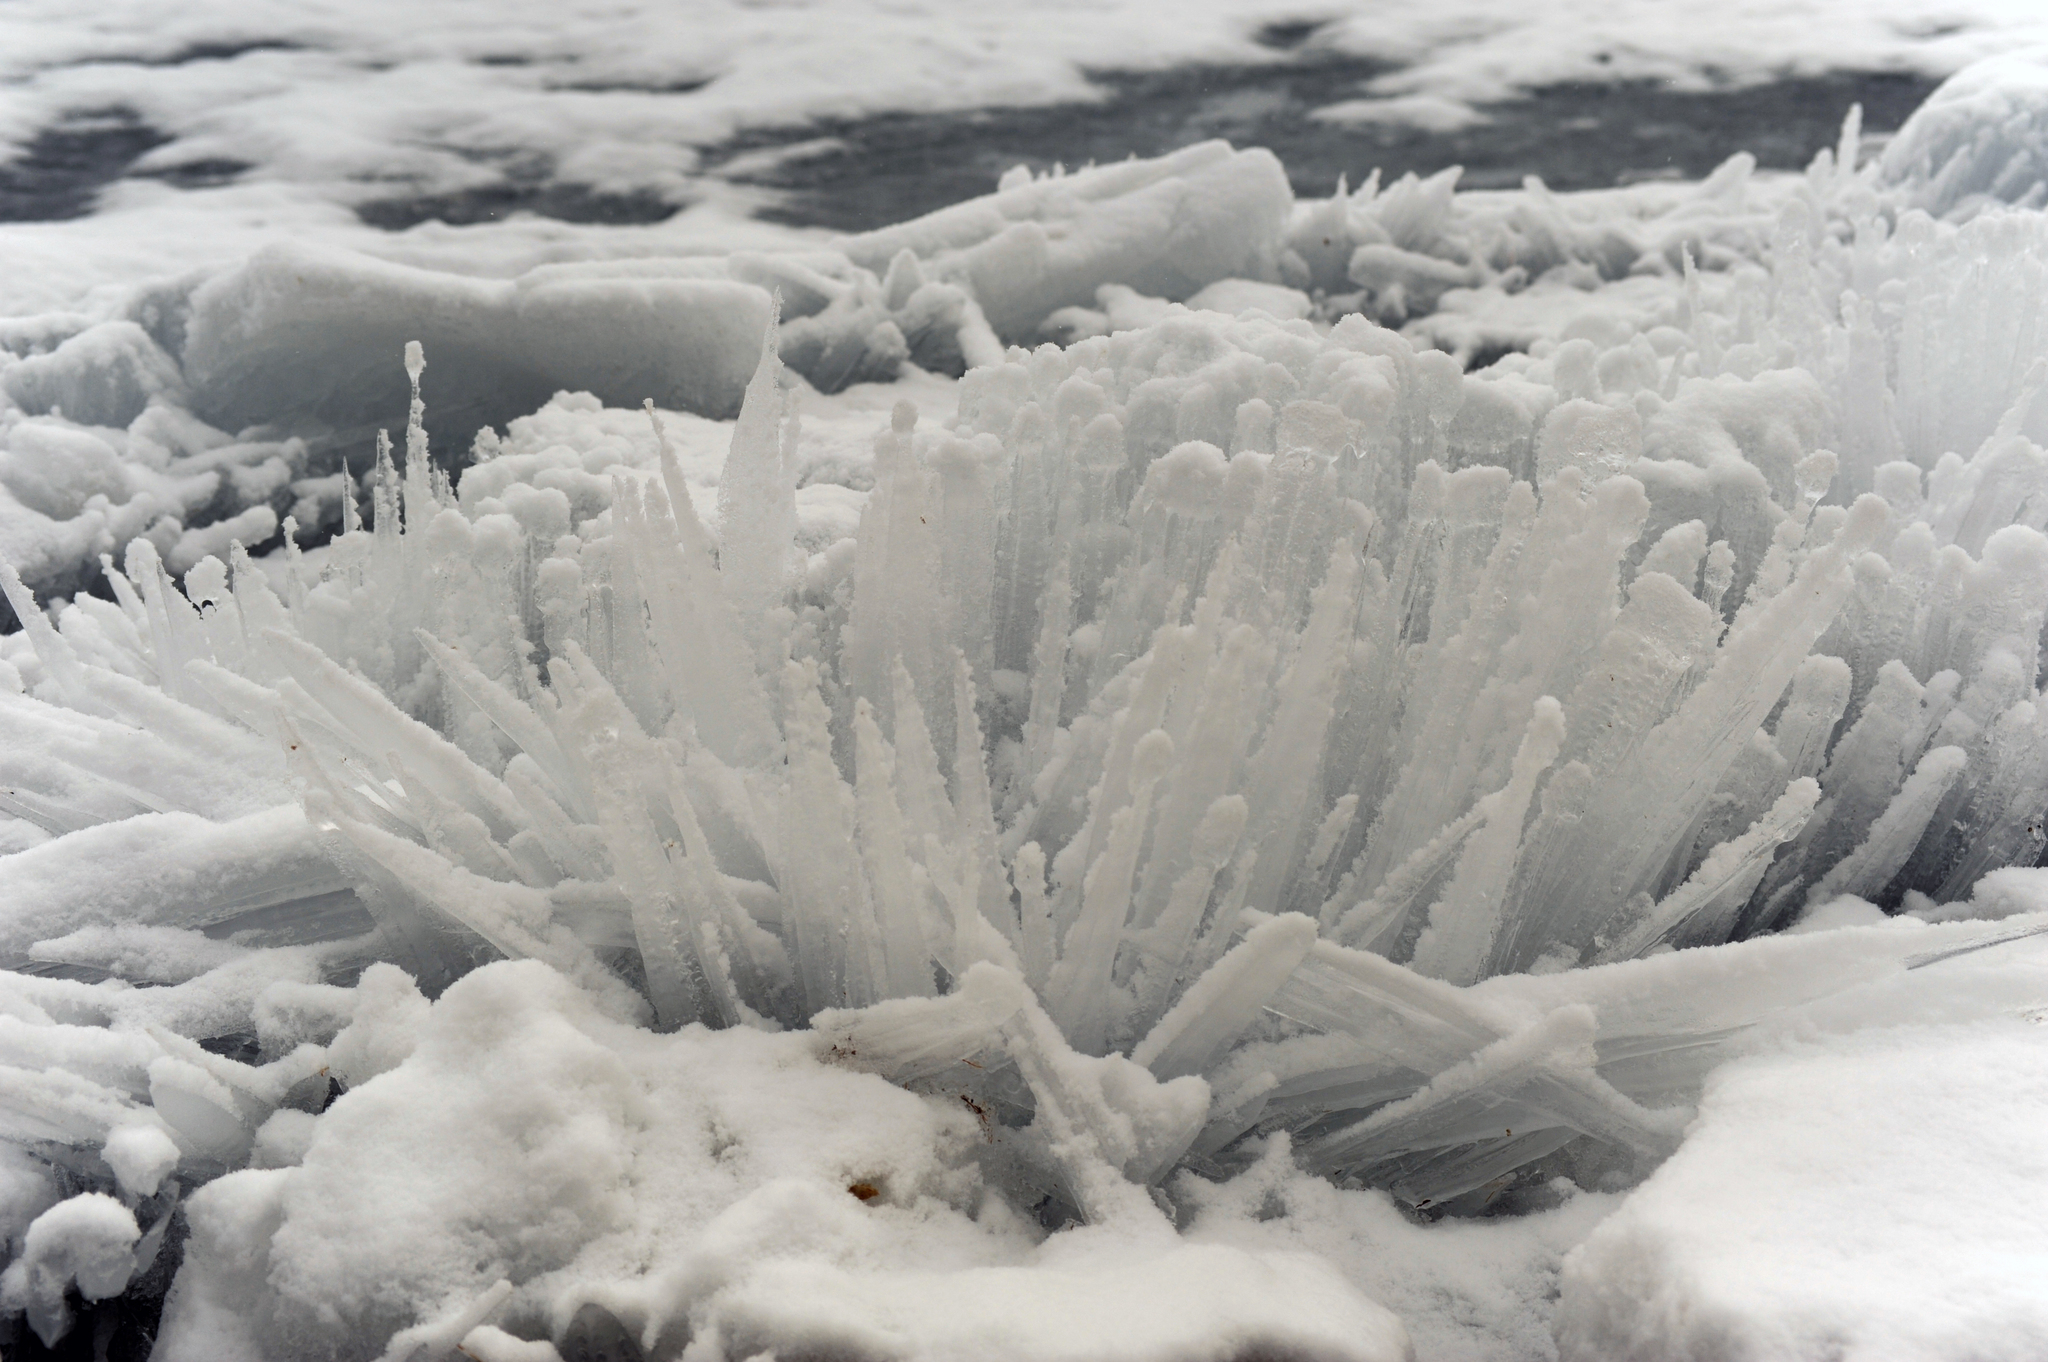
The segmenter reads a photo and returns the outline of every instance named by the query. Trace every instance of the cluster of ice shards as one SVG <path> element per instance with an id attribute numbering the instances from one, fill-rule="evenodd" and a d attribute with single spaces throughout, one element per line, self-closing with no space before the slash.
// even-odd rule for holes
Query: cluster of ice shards
<path id="1" fill-rule="evenodd" d="M 1297 202 L 1272 155 L 1209 142 L 1158 158 L 1041 177 L 1014 170 L 994 193 L 913 221 L 806 249 L 452 266 L 439 255 L 382 259 L 315 244 L 272 244 L 241 262 L 106 294 L 88 310 L 0 319 L 0 548 L 37 591 L 70 595 L 93 580 L 98 557 L 146 534 L 176 572 L 231 543 L 273 544 L 286 517 L 319 536 L 338 527 L 344 464 L 364 472 L 372 433 L 405 398 L 387 356 L 416 339 L 436 355 L 435 400 L 445 430 L 501 425 L 564 390 L 728 418 L 737 411 L 773 293 L 782 295 L 783 359 L 820 392 L 892 377 L 908 364 L 948 375 L 999 359 L 1004 345 L 1075 339 L 1150 323 L 1168 302 L 1330 322 L 1357 311 L 1470 362 L 1584 337 L 1605 349 L 1640 333 L 1668 359 L 1674 342 L 1653 334 L 1702 290 L 1741 339 L 1700 336 L 1698 372 L 1755 371 L 1794 362 L 1830 376 L 1871 362 L 1867 332 L 1838 309 L 1845 288 L 1874 307 L 1912 244 L 1911 209 L 1959 222 L 2002 202 L 2028 203 L 2042 172 L 2038 64 L 2017 56 L 1961 75 L 1860 171 L 1855 127 L 1803 177 L 1757 176 L 1740 155 L 1703 182 L 1560 196 L 1533 180 L 1519 191 L 1457 192 L 1458 170 Z M 1949 284 L 1911 270 L 1954 323 L 1912 344 L 1968 339 L 1977 313 Z M 2006 327 L 2029 325 L 2033 295 L 2002 289 L 1992 299 Z M 1860 341 L 1818 351 L 1815 315 L 1838 318 Z M 1799 299 L 1800 314 L 1758 331 L 1772 298 Z M 1960 452 L 1982 437 L 1919 431 Z M 1764 280 L 1796 259 L 1813 277 Z M 1687 253 L 1705 273 L 1687 284 Z"/>
<path id="2" fill-rule="evenodd" d="M 1818 271 L 1926 257 L 1914 279 L 2039 270 L 2038 221 L 2024 213 L 1804 254 L 1789 228 L 1762 313 L 1713 314 L 1602 350 L 1584 337 L 1474 376 L 1356 315 L 1334 327 L 1196 312 L 971 370 L 952 430 L 923 431 L 908 404 L 876 439 L 874 485 L 855 535 L 804 562 L 796 550 L 795 434 L 771 331 L 732 437 L 714 546 L 672 448 L 606 482 L 541 455 L 507 454 L 466 471 L 460 494 L 431 466 L 417 397 L 404 462 L 381 461 L 370 530 L 353 507 L 319 574 L 204 561 L 176 588 L 149 540 L 135 541 L 112 604 L 81 597 L 53 625 L 13 586 L 28 631 L 8 650 L 25 753 L 49 753 L 9 796 L 31 817 L 89 822 L 152 806 L 146 783 L 61 757 L 65 725 L 124 722 L 182 750 L 259 748 L 243 781 L 290 779 L 382 933 L 380 950 L 436 988 L 492 955 L 537 958 L 658 1023 L 800 1025 L 821 1010 L 945 993 L 980 963 L 1021 977 L 1051 1026 L 1017 1031 L 1011 1058 L 1028 1075 L 1035 1048 L 1126 1053 L 1158 1080 L 1211 1071 L 1324 950 L 1357 950 L 1454 985 L 1750 936 L 1830 897 L 1962 899 L 1981 871 L 2038 856 L 2048 783 L 2036 677 L 2048 583 L 2044 456 L 2028 435 L 2037 376 L 1982 394 L 2005 407 L 1962 408 L 1959 382 L 1923 393 L 1907 358 L 1962 290 L 1898 286 L 1888 310 L 1812 311 Z M 1845 342 L 1839 373 L 1750 367 L 1801 320 L 1816 350 Z M 1914 422 L 1939 401 L 1931 428 L 1982 431 L 1972 455 L 1931 459 Z M 1636 1124 L 1604 1132 L 1646 1151 L 1665 1121 L 1598 1093 Z M 1150 1181 L 1174 1160 L 1132 1149 L 1109 1161 Z M 154 751 L 131 758 L 165 790 L 177 767 Z M 1585 1026 L 1560 1020 L 1538 1049 L 1576 1046 Z M 1843 405 L 1858 382 L 1877 384 L 1876 413 Z M 1044 1111 L 1048 1095 L 1027 1081 L 1013 1105 Z M 1857 369 L 1857 325 L 1881 357 Z"/>
<path id="3" fill-rule="evenodd" d="M 1331 321 L 1356 310 L 1469 361 L 1586 337 L 1604 348 L 1669 323 L 1689 287 L 1747 331 L 1740 342 L 1703 337 L 1702 370 L 1778 367 L 1781 338 L 1812 368 L 1808 317 L 1782 338 L 1749 334 L 1771 291 L 1759 278 L 1765 261 L 1783 259 L 1786 232 L 1809 238 L 1819 312 L 1834 316 L 1844 287 L 1874 304 L 1888 268 L 1833 260 L 1850 236 L 1862 257 L 1916 206 L 1960 221 L 2003 199 L 2027 201 L 2040 152 L 2021 59 L 2011 73 L 1960 77 L 1874 161 L 1855 172 L 1855 129 L 1804 178 L 1758 176 L 1740 155 L 1700 185 L 1645 185 L 1602 193 L 1456 192 L 1457 171 L 1298 202 L 1272 156 L 1209 142 L 1161 158 L 1034 178 L 1014 171 L 993 194 L 903 224 L 806 250 L 478 265 L 469 273 L 309 244 L 272 244 L 241 263 L 136 286 L 79 311 L 0 320 L 0 548 L 36 590 L 68 596 L 95 579 L 97 559 L 146 534 L 176 572 L 234 542 L 273 544 L 286 517 L 322 536 L 338 527 L 345 462 L 363 474 L 373 431 L 405 398 L 388 356 L 412 339 L 436 354 L 435 401 L 445 430 L 506 423 L 564 389 L 727 418 L 737 411 L 773 293 L 782 295 L 783 359 L 820 392 L 892 377 L 907 363 L 945 374 L 999 359 L 1004 345 L 1075 339 L 1157 321 L 1166 302 Z M 2027 298 L 2005 291 L 1997 302 L 2017 319 Z M 1705 273 L 1684 284 L 1687 252 Z"/>
<path id="4" fill-rule="evenodd" d="M 44 611 L 12 568 L 0 577 L 24 630 L 0 640 L 5 813 L 53 840 L 10 856 L 9 961 L 187 981 L 147 992 L 7 975 L 0 1127 L 11 1141 L 6 1306 L 61 1334 L 70 1290 L 107 1296 L 149 1268 L 170 1195 L 250 1162 L 287 1168 L 431 1079 L 361 1019 L 413 985 L 382 969 L 351 990 L 313 983 L 391 961 L 461 1022 L 516 978 L 549 980 L 580 1028 L 630 1050 L 635 1023 L 809 1033 L 805 1055 L 881 1075 L 977 1120 L 979 1176 L 1044 1222 L 1166 1229 L 1152 1195 L 1176 1168 L 1223 1171 L 1278 1131 L 1305 1166 L 1428 1206 L 1482 1202 L 1552 1154 L 1641 1172 L 1675 1147 L 1705 1072 L 1783 1008 L 2036 927 L 1969 922 L 1745 940 L 1873 903 L 1931 920 L 1999 914 L 1986 872 L 2037 860 L 2048 815 L 2048 717 L 2038 675 L 2048 594 L 2045 220 L 2028 205 L 1940 221 L 1899 201 L 1909 190 L 1825 157 L 1754 223 L 1761 263 L 1700 271 L 1683 232 L 1612 271 L 1657 284 L 1471 374 L 1456 359 L 1272 278 L 1336 268 L 1390 317 L 1426 293 L 1418 224 L 1495 231 L 1503 251 L 1570 275 L 1608 248 L 1583 235 L 1543 256 L 1541 214 L 1459 215 L 1446 180 L 1337 199 L 1299 219 L 1245 217 L 1270 158 L 1199 149 L 1167 175 L 1142 165 L 1029 183 L 861 244 L 888 272 L 778 324 L 764 288 L 692 279 L 762 310 L 724 370 L 748 373 L 718 484 L 715 540 L 663 418 L 560 399 L 452 480 L 429 459 L 417 344 L 403 457 L 380 438 L 366 526 L 353 484 L 335 480 L 341 534 L 312 557 L 202 556 L 183 573 L 146 534 L 104 569 L 113 594 Z M 824 544 L 781 350 L 818 362 L 835 308 L 868 334 L 939 298 L 967 371 L 942 429 L 902 401 L 878 435 L 854 534 Z M 272 1320 L 286 1350 L 314 1288 L 252 1256 L 290 1248 L 277 1217 L 292 1178 L 235 1173 L 194 1195 L 195 1273 L 170 1314 L 197 1357 L 225 1318 Z M 505 1252 L 505 1289 L 460 1273 L 357 1327 L 415 1350 L 452 1347 L 543 1270 L 488 1216 L 474 1234 Z M 1253 243 L 1146 254 L 1209 166 Z M 199 289 L 235 293 L 250 318 L 283 280 L 274 260 Z M 998 353 L 998 340 L 1042 308 L 1079 340 Z M 605 275 L 649 318 L 674 301 L 639 267 Z M 579 1297 L 554 1293 L 521 1326 L 563 1338 Z M 1465 287 L 1509 289 L 1507 256 L 1472 257 Z M 194 1043 L 240 1033 L 256 1045 L 249 1064 Z M 269 371 L 252 322 L 241 394 Z"/>

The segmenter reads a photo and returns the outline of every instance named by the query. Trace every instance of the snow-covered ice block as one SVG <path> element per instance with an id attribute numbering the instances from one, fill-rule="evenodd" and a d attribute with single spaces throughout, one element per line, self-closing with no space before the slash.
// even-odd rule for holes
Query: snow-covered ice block
<path id="1" fill-rule="evenodd" d="M 1047 314 L 1061 307 L 1093 305 L 1098 287 L 1115 282 L 1167 300 L 1184 300 L 1208 284 L 1228 278 L 1276 280 L 1277 256 L 1292 205 L 1291 190 L 1279 161 L 1265 149 L 1237 151 L 1224 142 L 1205 142 L 1165 156 L 1034 179 L 1012 170 L 997 192 L 902 224 L 847 238 L 839 245 L 853 261 L 879 272 L 903 249 L 913 252 L 939 277 L 967 282 L 991 326 L 1004 339 L 1030 340 Z"/>
<path id="2" fill-rule="evenodd" d="M 94 558 L 116 553 L 137 536 L 149 539 L 181 571 L 213 548 L 193 553 L 211 535 L 225 552 L 227 532 L 253 548 L 273 536 L 281 513 L 294 504 L 294 481 L 304 470 L 306 449 L 300 440 L 237 440 L 198 421 L 162 392 L 137 401 L 135 392 L 90 393 L 75 405 L 57 388 L 94 385 L 73 374 L 16 384 L 10 395 L 38 414 L 0 410 L 0 554 L 37 590 L 75 591 L 97 574 Z M 59 351 L 5 370 L 10 380 Z M 126 428 L 86 421 L 121 416 Z M 214 521 L 205 530 L 185 530 L 187 521 Z"/>
<path id="3" fill-rule="evenodd" d="M 1561 1354 L 1572 1362 L 1602 1360 L 1925 1362 L 1963 1358 L 2016 1362 L 2048 1355 L 2048 1301 L 2041 1227 L 2048 1218 L 2048 1167 L 2041 1150 L 2048 1119 L 2048 1027 L 2039 1010 L 1961 1025 L 1870 1032 L 1730 1065 L 1710 1079 L 1700 1114 L 1683 1147 L 1566 1261 L 1556 1327 Z M 2033 985 L 2048 982 L 2037 957 Z"/>
<path id="4" fill-rule="evenodd" d="M 298 808 L 283 805 L 239 819 L 215 822 L 183 812 L 149 814 L 87 828 L 0 860 L 0 959 L 23 957 L 34 943 L 89 925 L 143 924 L 197 927 L 266 908 L 275 909 L 280 929 L 296 908 L 308 915 L 306 929 L 313 939 L 325 934 L 318 922 L 339 913 L 345 930 L 365 927 L 358 911 L 336 902 L 348 899 L 348 881 L 331 866 Z"/>
<path id="5" fill-rule="evenodd" d="M 2036 47 L 1985 58 L 1952 75 L 1916 110 L 1885 148 L 1881 163 L 1884 179 L 1905 189 L 1911 203 L 1939 216 L 1973 205 L 2019 203 L 2038 208 L 2048 196 L 2048 48 Z"/>
<path id="6" fill-rule="evenodd" d="M 201 285 L 191 296 L 182 359 L 197 411 L 227 430 L 279 420 L 322 420 L 342 430 L 394 423 L 406 404 L 404 381 L 390 358 L 416 339 L 435 357 L 428 395 L 463 430 L 530 411 L 559 389 L 587 390 L 622 408 L 651 399 L 661 406 L 729 416 L 737 410 L 768 320 L 769 291 L 727 278 L 716 261 L 692 270 L 685 261 L 634 270 L 543 267 L 515 280 L 483 279 L 399 265 L 352 253 L 279 243 Z"/>
<path id="7" fill-rule="evenodd" d="M 175 363 L 139 324 L 126 320 L 111 320 L 85 329 L 46 353 L 30 355 L 0 369 L 0 386 L 22 410 L 39 415 L 59 410 L 73 422 L 123 428 L 140 415 L 153 396 L 178 400 L 184 398 L 182 379 Z"/>
<path id="8" fill-rule="evenodd" d="M 46 1344 L 53 1344 L 68 1329 L 71 1313 L 65 1297 L 73 1286 L 84 1299 L 95 1302 L 121 1293 L 136 1270 L 146 1265 L 135 1251 L 141 1233 L 131 1211 L 109 1195 L 90 1193 L 68 1199 L 39 1215 L 25 1233 L 22 1252 L 0 1276 L 0 1311 L 25 1311 L 30 1325 Z"/>

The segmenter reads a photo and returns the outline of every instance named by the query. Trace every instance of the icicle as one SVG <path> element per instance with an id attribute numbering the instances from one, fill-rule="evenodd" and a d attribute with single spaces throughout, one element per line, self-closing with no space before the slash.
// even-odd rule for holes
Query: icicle
<path id="1" fill-rule="evenodd" d="M 1317 939 L 1314 920 L 1300 914 L 1285 914 L 1255 925 L 1237 945 L 1191 986 L 1171 1012 L 1163 1016 L 1132 1052 L 1132 1058 L 1163 1080 L 1203 1071 L 1235 1041 L 1265 1003 L 1308 954 Z"/>
<path id="2" fill-rule="evenodd" d="M 875 911 L 880 927 L 884 972 L 880 985 L 884 997 L 924 996 L 933 992 L 933 981 L 907 846 L 908 840 L 894 792 L 895 760 L 865 700 L 857 700 L 855 717 L 857 763 L 856 796 L 860 850 L 874 897 Z"/>
<path id="3" fill-rule="evenodd" d="M 776 869 L 807 1013 L 825 1007 L 865 1005 L 877 998 L 882 971 L 867 884 L 859 866 L 845 851 L 855 844 L 854 797 L 846 788 L 832 759 L 829 716 L 819 695 L 816 664 L 791 661 L 784 666 L 786 736 L 789 747 L 788 789 L 782 801 L 781 855 Z"/>
<path id="4" fill-rule="evenodd" d="M 1043 995 L 1047 987 L 1055 957 L 1052 919 L 1046 894 L 1044 854 L 1036 842 L 1020 847 L 1012 861 L 1012 875 L 1019 901 L 1021 952 L 1026 978 L 1034 990 Z"/>
<path id="5" fill-rule="evenodd" d="M 972 850 L 982 870 L 978 905 L 981 915 L 1002 933 L 1013 950 L 1022 950 L 1018 919 L 1012 911 L 999 869 L 1001 864 L 1000 837 L 994 811 L 981 729 L 978 718 L 975 686 L 965 657 L 956 651 L 954 661 L 954 700 L 955 734 L 953 777 L 957 840 L 964 852 Z"/>
<path id="6" fill-rule="evenodd" d="M 1429 922 L 1415 948 L 1415 967 L 1425 973 L 1460 983 L 1472 983 L 1482 975 L 1501 923 L 1503 897 L 1511 880 L 1526 817 L 1539 778 L 1556 759 L 1566 734 L 1562 708 L 1552 696 L 1539 698 L 1516 756 L 1509 785 L 1480 801 L 1484 823 L 1467 842 L 1451 883 L 1430 914 Z"/>
<path id="7" fill-rule="evenodd" d="M 1967 770 L 1967 755 L 1959 747 L 1943 746 L 1928 751 L 1873 824 L 1857 850 L 1841 860 L 1808 893 L 1808 903 L 1819 903 L 1839 894 L 1875 895 L 1889 883 L 1921 840 L 1938 804 Z"/>
<path id="8" fill-rule="evenodd" d="M 718 582 L 743 635 L 752 645 L 757 667 L 773 662 L 774 622 L 786 605 L 796 530 L 795 471 L 784 458 L 786 428 L 795 421 L 793 399 L 782 389 L 778 337 L 781 301 L 777 293 L 771 308 L 757 367 L 747 387 L 718 486 L 720 537 Z"/>
<path id="9" fill-rule="evenodd" d="M 1818 784 L 1808 776 L 1793 780 L 1770 808 L 1744 833 L 1713 848 L 1687 881 L 1655 906 L 1651 913 L 1618 940 L 1598 951 L 1597 963 L 1633 958 L 1680 934 L 1710 943 L 1725 939 L 1737 913 L 1756 888 L 1778 847 L 1796 835 L 1813 811 L 1820 793 Z"/>
<path id="10" fill-rule="evenodd" d="M 342 485 L 341 490 L 341 514 L 343 535 L 351 535 L 359 532 L 362 527 L 359 507 L 357 502 L 355 481 L 344 456 L 341 466 Z"/>
<path id="11" fill-rule="evenodd" d="M 1350 643 L 1360 573 L 1356 554 L 1348 542 L 1332 552 L 1325 582 L 1315 591 L 1313 608 L 1290 671 L 1279 687 L 1277 708 L 1258 752 L 1248 764 L 1245 783 L 1252 819 L 1248 833 L 1261 851 L 1260 869 L 1245 901 L 1263 910 L 1279 902 L 1285 878 L 1293 871 L 1321 768 L 1326 733 L 1332 720 Z"/>
<path id="12" fill-rule="evenodd" d="M 1149 821 L 1153 789 L 1174 758 L 1173 743 L 1162 730 L 1154 729 L 1133 746 L 1129 769 L 1131 801 L 1112 816 L 1103 851 L 1089 869 L 1083 886 L 1080 915 L 1060 942 L 1060 957 L 1048 980 L 1048 1005 L 1075 1047 L 1085 1053 L 1097 1053 L 1107 1045 L 1118 1003 L 1108 980 L 1129 911 L 1133 877 Z"/>
<path id="13" fill-rule="evenodd" d="M 648 805 L 658 776 L 652 747 L 599 672 L 580 649 L 571 651 L 568 661 L 580 675 L 581 694 L 575 710 L 565 713 L 591 759 L 598 824 L 610 854 L 615 880 L 629 902 L 633 928 L 658 1023 L 669 1029 L 697 1021 L 728 1027 L 740 1020 L 734 992 L 720 959 L 703 957 L 701 929 L 708 917 L 699 886 L 675 874 Z"/>
<path id="14" fill-rule="evenodd" d="M 70 707 L 89 713 L 99 712 L 88 697 L 84 671 L 71 648 L 50 624 L 11 562 L 0 557 L 0 587 L 34 648 Z"/>
<path id="15" fill-rule="evenodd" d="M 1165 905 L 1154 924 L 1135 939 L 1149 958 L 1140 972 L 1138 1014 L 1148 1018 L 1162 1014 L 1175 986 L 1187 982 L 1195 946 L 1217 877 L 1237 849 L 1249 818 L 1249 808 L 1243 796 L 1229 795 L 1216 799 L 1205 813 L 1190 842 L 1191 864 L 1173 885 Z"/>

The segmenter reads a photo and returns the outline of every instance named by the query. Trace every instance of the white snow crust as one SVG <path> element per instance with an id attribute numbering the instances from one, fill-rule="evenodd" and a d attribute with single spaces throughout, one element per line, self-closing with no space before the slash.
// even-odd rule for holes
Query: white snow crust
<path id="1" fill-rule="evenodd" d="M 706 1357 L 835 1348 L 865 1355 L 949 1358 L 1222 1358 L 1257 1349 L 1375 1362 L 1407 1355 L 1396 1319 L 1354 1293 L 1321 1258 L 1179 1241 L 1160 1217 L 1048 1238 L 983 1186 L 972 1155 L 984 1132 L 965 1106 L 932 1102 L 825 1062 L 812 1035 L 655 1034 L 605 1018 L 563 977 L 531 962 L 488 966 L 462 979 L 429 1007 L 401 976 L 332 1043 L 337 1058 L 368 1025 L 409 1051 L 380 1076 L 349 1064 L 357 1088 L 319 1119 L 302 1159 L 287 1169 L 239 1171 L 208 1185 L 189 1205 L 196 1236 L 166 1317 L 159 1357 L 231 1360 L 347 1355 L 354 1341 L 460 1316 L 502 1278 L 521 1284 L 492 1314 L 519 1332 L 562 1335 L 581 1307 L 596 1301 L 656 1350 L 688 1341 Z"/>
<path id="2" fill-rule="evenodd" d="M 1731 1063 L 1711 1076 L 1685 1145 L 1565 1259 L 1556 1328 L 1562 1356 L 1569 1359 L 2022 1359 L 2048 1348 L 2039 1228 L 2048 1197 L 2039 1136 L 2048 1115 L 2048 1033 L 2043 1026 L 2044 962 L 2039 953 L 2017 958 L 1969 957 L 1929 968 L 1913 983 L 1942 990 L 1950 1001 L 1928 1021 L 1898 1026 L 1900 996 L 1841 1000 L 1834 1015 L 1785 1051 Z M 1827 1026 L 1850 1007 L 1881 1024 L 1846 1035 Z"/>

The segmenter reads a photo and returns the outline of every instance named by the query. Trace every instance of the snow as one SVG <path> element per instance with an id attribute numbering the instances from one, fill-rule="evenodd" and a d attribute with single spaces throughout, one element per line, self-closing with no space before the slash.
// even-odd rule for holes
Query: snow
<path id="1" fill-rule="evenodd" d="M 1284 1135 L 1271 1138 L 1259 1162 L 1227 1183 L 1207 1183 L 1189 1174 L 1174 1189 L 1194 1211 L 1187 1237 L 1258 1248 L 1313 1252 L 1339 1267 L 1358 1289 L 1395 1312 L 1406 1326 L 1418 1358 L 1447 1361 L 1544 1358 L 1555 1355 L 1547 1320 L 1564 1256 L 1612 1212 L 1620 1196 L 1578 1188 L 1562 1177 L 1542 1191 L 1544 1200 L 1509 1217 L 1418 1223 L 1384 1193 L 1342 1189 L 1293 1167 Z"/>
<path id="2" fill-rule="evenodd" d="M 2040 1219 L 2048 1200 L 2038 1134 L 2048 1114 L 2048 1038 L 2037 1015 L 2045 962 L 2038 948 L 1964 984 L 2001 992 L 1999 1015 L 1822 1037 L 1728 1065 L 1710 1077 L 1695 1124 L 1681 1149 L 1565 1259 L 1556 1329 L 1564 1358 L 2024 1358 L 2048 1346 L 2048 1310 L 2041 1293 Z M 1970 958 L 1927 969 L 1966 970 Z"/>
<path id="3" fill-rule="evenodd" d="M 916 11 L 748 10 L 704 85 L 672 94 L 535 88 L 652 78 L 679 58 L 614 10 L 543 54 L 517 12 L 471 34 L 454 6 L 344 40 L 324 13 L 244 15 L 237 52 L 136 69 L 147 116 L 256 170 L 219 192 L 124 184 L 76 228 L 80 251 L 0 370 L 0 581 L 23 628 L 0 639 L 0 1234 L 0 1310 L 54 1344 L 78 1302 L 164 1289 L 158 1248 L 187 1229 L 157 1342 L 166 1359 L 477 1356 L 844 1354 L 931 1357 L 1537 1356 L 1583 1356 L 2024 1353 L 2043 1327 L 2025 1281 L 2046 890 L 2048 490 L 2037 64 L 2011 57 L 1966 70 L 1875 160 L 1851 122 L 1803 176 L 1763 176 L 1738 156 L 1705 181 L 1582 194 L 1459 191 L 1456 169 L 1298 202 L 1271 153 L 1206 142 L 1153 160 L 1002 179 L 987 196 L 837 241 L 734 225 L 715 204 L 653 229 L 437 228 L 375 239 L 340 216 L 369 166 L 423 190 L 472 184 L 490 137 L 556 153 L 623 192 L 696 193 L 693 160 L 631 149 L 776 116 L 958 103 L 1027 68 L 1042 98 L 1141 19 L 1113 4 L 967 61 Z M 1618 74 L 1692 74 L 1655 15 L 1560 9 L 1546 30 L 1473 4 L 1374 33 L 1340 19 L 1315 41 L 1411 60 L 1365 95 L 1470 102 L 1629 45 Z M 1938 65 L 2035 22 L 2017 11 L 1904 49 L 1910 6 L 1849 14 L 1815 3 L 1778 22 L 1833 23 L 1835 44 Z M 213 192 L 298 206 L 180 259 L 100 248 Z M 114 77 L 32 9 L 1 122 Z M 1149 60 L 1252 55 L 1261 10 L 1202 6 Z M 342 117 L 332 65 L 384 56 Z M 229 91 L 278 120 L 259 149 Z M 949 31 L 1005 35 L 1013 16 L 974 13 Z"/>
<path id="4" fill-rule="evenodd" d="M 109 1195 L 90 1193 L 63 1201 L 39 1215 L 24 1234 L 22 1251 L 0 1278 L 0 1308 L 26 1312 L 30 1324 L 40 1337 L 52 1342 L 66 1330 L 71 1313 L 64 1296 L 73 1285 L 84 1299 L 92 1302 L 116 1295 L 126 1286 L 136 1266 L 133 1250 L 141 1234 L 130 1211 Z"/>
<path id="5" fill-rule="evenodd" d="M 716 1356 L 805 1349 L 935 1357 L 1225 1357 L 1260 1348 L 1374 1362 L 1408 1355 L 1401 1326 L 1314 1257 L 1178 1241 L 1148 1202 L 1134 1219 L 1049 1239 L 984 1186 L 973 1158 L 985 1129 L 957 1100 L 922 1098 L 820 1059 L 809 1036 L 690 1030 L 663 1036 L 605 1019 L 570 982 L 536 964 L 499 963 L 468 974 L 432 1004 L 408 1007 L 409 1054 L 351 1089 L 316 1119 L 302 1159 L 285 1168 L 228 1174 L 192 1197 L 193 1243 L 165 1316 L 159 1357 L 219 1359 L 321 1355 L 457 1312 L 505 1278 L 520 1286 L 494 1299 L 488 1318 L 520 1335 L 558 1338 L 586 1305 L 599 1305 L 651 1350 L 685 1339 Z M 332 1046 L 338 1056 L 369 1017 L 362 1013 Z"/>

